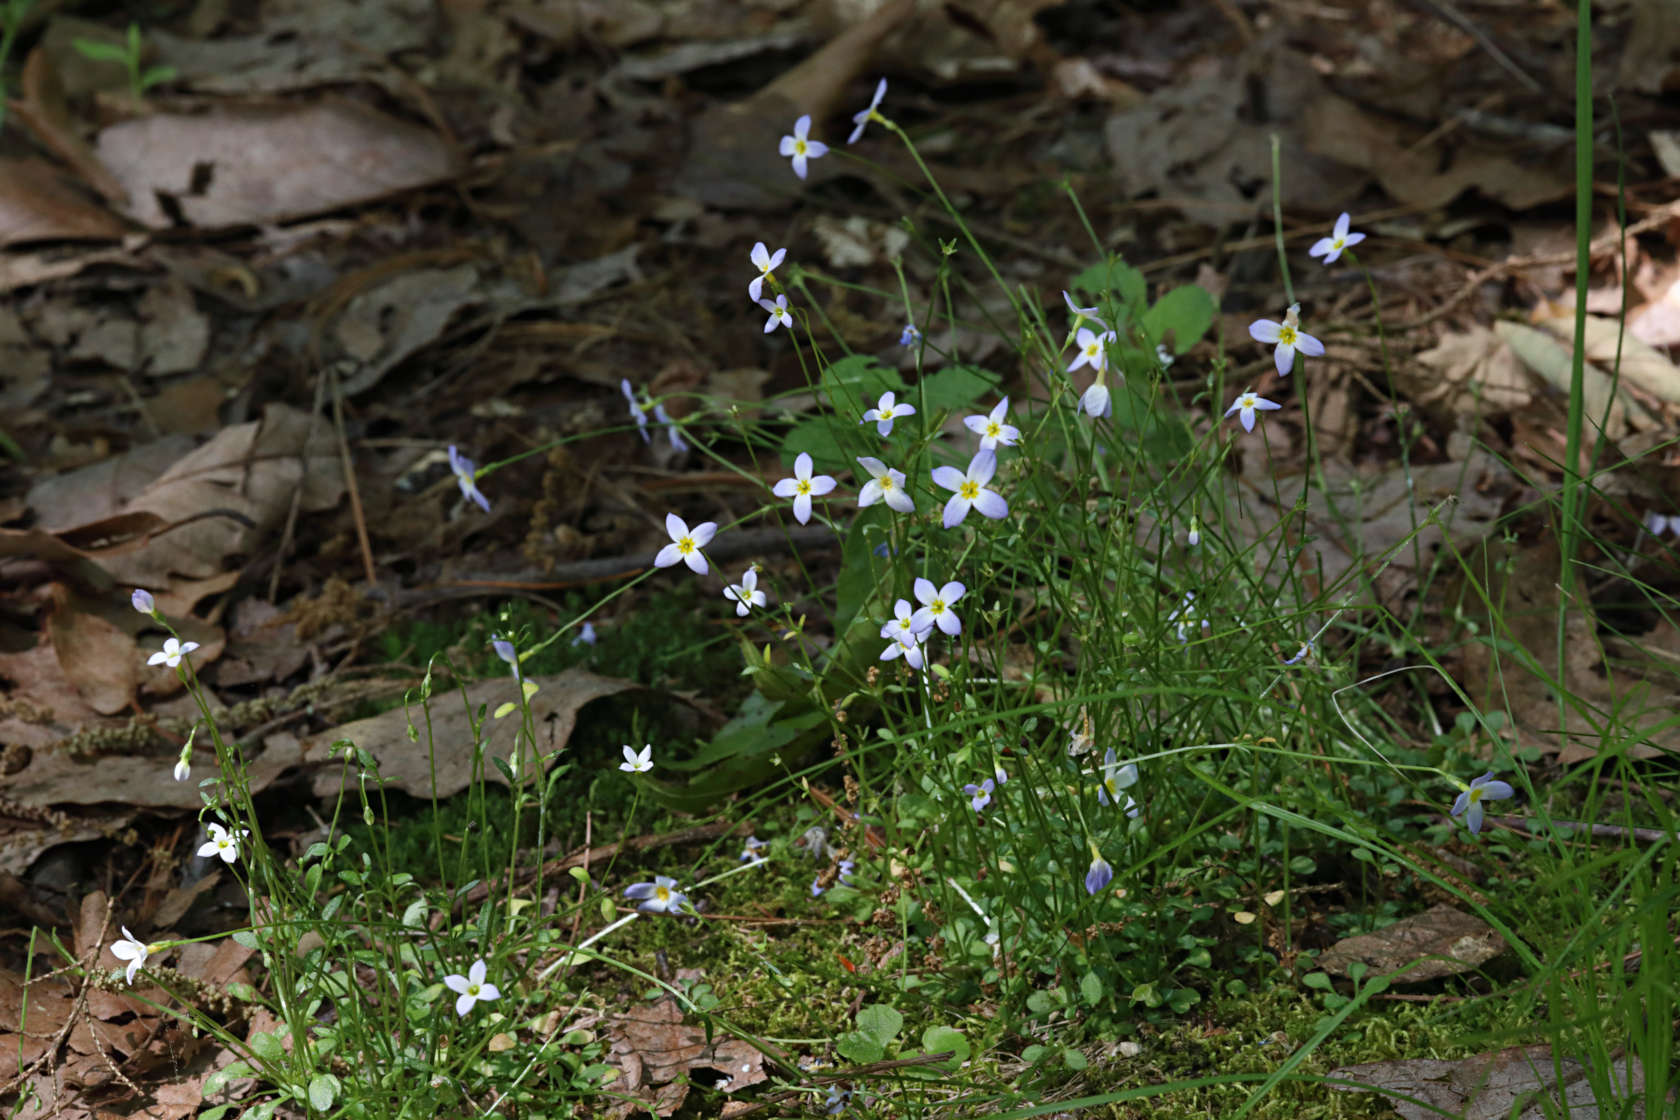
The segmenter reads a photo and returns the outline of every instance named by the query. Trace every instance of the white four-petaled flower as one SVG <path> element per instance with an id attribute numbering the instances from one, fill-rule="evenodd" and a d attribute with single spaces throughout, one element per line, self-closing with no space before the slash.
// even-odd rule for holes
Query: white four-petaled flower
<path id="1" fill-rule="evenodd" d="M 1348 212 L 1343 212 L 1336 221 L 1331 236 L 1318 240 L 1308 251 L 1311 257 L 1324 257 L 1323 264 L 1328 265 L 1336 261 L 1344 250 L 1364 240 L 1366 235 L 1362 233 L 1349 232 L 1350 218 Z"/>
<path id="2" fill-rule="evenodd" d="M 687 899 L 677 888 L 676 880 L 666 876 L 656 876 L 655 882 L 634 884 L 626 889 L 624 893 L 627 898 L 639 900 L 638 910 L 645 912 L 658 912 L 673 913 L 678 912 Z"/>
<path id="3" fill-rule="evenodd" d="M 829 149 L 825 143 L 808 138 L 812 118 L 807 114 L 799 117 L 795 123 L 793 134 L 782 137 L 779 150 L 782 156 L 791 158 L 793 169 L 797 176 L 803 180 L 807 177 L 808 160 L 823 157 Z"/>
<path id="4" fill-rule="evenodd" d="M 955 581 L 948 582 L 940 588 L 927 579 L 918 577 L 914 584 L 914 594 L 922 606 L 914 613 L 913 628 L 923 633 L 935 626 L 948 636 L 954 637 L 961 632 L 961 620 L 951 606 L 962 597 L 966 590 L 965 584 Z"/>
<path id="5" fill-rule="evenodd" d="M 148 665 L 164 664 L 171 668 L 177 668 L 185 655 L 198 648 L 198 643 L 190 641 L 181 644 L 175 636 L 164 640 L 163 650 L 154 653 L 148 659 Z"/>
<path id="6" fill-rule="evenodd" d="M 899 512 L 907 513 L 914 512 L 914 503 L 904 488 L 905 476 L 901 471 L 889 468 L 881 461 L 872 457 L 858 457 L 857 461 L 872 478 L 860 491 L 858 501 L 859 508 L 866 508 L 882 500 L 891 508 Z"/>
<path id="7" fill-rule="evenodd" d="M 1249 329 L 1252 338 L 1264 344 L 1275 345 L 1274 362 L 1280 376 L 1288 376 L 1292 369 L 1296 350 L 1310 356 L 1322 356 L 1325 351 L 1323 345 L 1319 340 L 1299 329 L 1300 304 L 1296 303 L 1289 306 L 1283 323 L 1265 319 L 1252 322 Z"/>
<path id="8" fill-rule="evenodd" d="M 757 570 L 750 568 L 743 573 L 740 583 L 726 587 L 723 593 L 725 598 L 735 602 L 737 616 L 746 617 L 753 607 L 765 607 L 768 601 L 765 592 L 757 588 Z"/>
<path id="9" fill-rule="evenodd" d="M 650 771 L 653 765 L 651 758 L 651 744 L 646 744 L 643 749 L 639 752 L 629 745 L 623 745 L 622 750 L 624 761 L 619 764 L 619 770 L 629 773 L 644 773 Z"/>
<path id="10" fill-rule="evenodd" d="M 471 964 L 467 975 L 451 974 L 444 978 L 445 987 L 457 994 L 455 1009 L 458 1017 L 465 1017 L 477 1002 L 498 1000 L 501 994 L 497 986 L 487 981 L 487 967 L 484 960 L 480 959 Z"/>
<path id="11" fill-rule="evenodd" d="M 774 303 L 767 299 L 759 299 L 758 303 L 769 315 L 764 328 L 764 333 L 771 333 L 778 325 L 791 329 L 795 323 L 788 309 L 786 294 L 779 294 Z"/>
<path id="12" fill-rule="evenodd" d="M 799 524 L 807 524 L 811 515 L 813 498 L 827 495 L 836 487 L 836 479 L 827 475 L 812 476 L 813 460 L 807 452 L 801 452 L 796 459 L 793 477 L 780 480 L 774 485 L 773 492 L 777 497 L 793 499 L 793 513 Z"/>
<path id="13" fill-rule="evenodd" d="M 980 449 L 993 450 L 998 446 L 1014 446 L 1020 435 L 1019 429 L 1006 423 L 1009 399 L 1005 396 L 987 416 L 973 415 L 964 418 L 964 424 L 972 432 L 980 436 Z"/>
<path id="14" fill-rule="evenodd" d="M 1228 417 L 1234 412 L 1239 413 L 1239 419 L 1245 431 L 1251 432 L 1254 427 L 1256 410 L 1267 411 L 1281 409 L 1281 405 L 1259 396 L 1251 390 L 1240 395 L 1224 415 Z"/>
<path id="15" fill-rule="evenodd" d="M 152 950 L 152 946 L 134 937 L 127 927 L 122 926 L 123 938 L 115 942 L 111 947 L 112 954 L 120 960 L 128 962 L 125 972 L 125 980 L 131 987 L 138 971 L 143 968 Z"/>
<path id="16" fill-rule="evenodd" d="M 1076 334 L 1077 355 L 1067 368 L 1069 373 L 1088 365 L 1099 374 L 1105 372 L 1107 367 L 1106 345 L 1116 340 L 1117 336 L 1114 331 L 1095 332 L 1085 327 L 1080 327 Z"/>
<path id="17" fill-rule="evenodd" d="M 896 418 L 916 414 L 915 407 L 907 403 L 897 403 L 895 392 L 888 391 L 883 393 L 875 407 L 866 411 L 860 423 L 876 422 L 878 434 L 884 438 L 890 435 Z"/>
<path id="18" fill-rule="evenodd" d="M 987 484 L 995 474 L 997 464 L 995 452 L 981 449 L 974 457 L 964 473 L 951 466 L 940 466 L 931 473 L 936 485 L 954 492 L 944 507 L 942 525 L 949 530 L 963 521 L 971 508 L 976 509 L 984 516 L 993 519 L 1000 519 L 1008 516 L 1009 508 L 1007 502 L 997 491 L 987 488 Z"/>
<path id="19" fill-rule="evenodd" d="M 887 88 L 887 80 L 883 77 L 879 81 L 871 101 L 866 108 L 853 115 L 854 128 L 847 140 L 848 145 L 855 143 L 862 135 L 868 122 L 872 119 L 881 119 L 875 112 L 882 100 Z"/>
<path id="20" fill-rule="evenodd" d="M 781 264 L 786 255 L 786 248 L 778 248 L 773 254 L 769 253 L 765 241 L 755 242 L 750 254 L 751 263 L 759 270 L 759 275 L 750 282 L 748 291 L 750 299 L 757 303 L 761 300 L 764 283 L 772 277 L 773 270 Z"/>
<path id="21" fill-rule="evenodd" d="M 963 792 L 970 797 L 972 809 L 977 813 L 982 811 L 990 803 L 995 787 L 995 779 L 989 778 L 978 784 L 972 783 L 966 784 L 963 788 Z"/>
<path id="22" fill-rule="evenodd" d="M 220 857 L 224 863 L 231 864 L 238 859 L 240 841 L 249 835 L 249 829 L 240 829 L 235 832 L 231 832 L 219 823 L 213 822 L 207 825 L 209 838 L 196 852 L 200 858 Z"/>
<path id="23" fill-rule="evenodd" d="M 908 600 L 901 598 L 895 602 L 894 618 L 882 626 L 879 636 L 908 644 L 915 638 L 928 632 L 929 625 L 917 621 L 914 608 Z"/>
<path id="24" fill-rule="evenodd" d="M 714 522 L 701 523 L 690 530 L 686 522 L 674 513 L 669 513 L 666 520 L 666 527 L 672 543 L 665 545 L 656 556 L 654 562 L 656 567 L 664 568 L 683 562 L 696 574 L 706 574 L 708 570 L 707 562 L 701 551 L 714 538 L 717 527 Z"/>

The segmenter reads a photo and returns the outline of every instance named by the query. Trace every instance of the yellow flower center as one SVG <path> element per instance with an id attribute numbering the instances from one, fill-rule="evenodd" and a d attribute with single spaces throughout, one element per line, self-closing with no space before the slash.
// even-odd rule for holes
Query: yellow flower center
<path id="1" fill-rule="evenodd" d="M 959 489 L 960 496 L 966 500 L 972 501 L 976 500 L 980 493 L 981 488 L 979 484 L 973 481 L 965 481 Z"/>
<path id="2" fill-rule="evenodd" d="M 799 155 L 803 155 L 807 154 L 807 144 L 805 140 L 796 138 L 795 143 L 795 154 Z"/>
<path id="3" fill-rule="evenodd" d="M 797 480 L 796 485 L 796 493 L 799 495 L 807 495 L 811 493 L 811 484 L 809 480 Z"/>
<path id="4" fill-rule="evenodd" d="M 876 479 L 883 492 L 890 491 L 894 488 L 894 483 L 890 476 L 883 474 Z"/>
<path id="5" fill-rule="evenodd" d="M 662 902 L 668 902 L 670 895 L 670 889 L 662 885 L 655 887 L 655 894 L 658 900 Z"/>
<path id="6" fill-rule="evenodd" d="M 1280 327 L 1278 342 L 1279 345 L 1294 345 L 1296 341 L 1296 330 L 1291 326 L 1286 324 Z"/>
<path id="7" fill-rule="evenodd" d="M 999 423 L 995 422 L 989 422 L 985 431 L 985 435 L 989 437 L 996 438 L 1001 435 L 1001 427 Z"/>
<path id="8" fill-rule="evenodd" d="M 680 553 L 684 555 L 687 555 L 695 551 L 696 546 L 692 536 L 683 536 L 676 542 Z"/>
<path id="9" fill-rule="evenodd" d="M 481 988 L 478 984 L 469 982 L 467 990 L 467 994 L 475 997 L 479 995 Z"/>
<path id="10" fill-rule="evenodd" d="M 937 598 L 928 605 L 930 612 L 935 615 L 941 614 L 945 609 L 945 604 L 943 600 Z"/>
<path id="11" fill-rule="evenodd" d="M 1485 790 L 1479 787 L 1473 788 L 1469 791 L 1469 802 L 1473 804 L 1477 803 L 1483 798 Z"/>

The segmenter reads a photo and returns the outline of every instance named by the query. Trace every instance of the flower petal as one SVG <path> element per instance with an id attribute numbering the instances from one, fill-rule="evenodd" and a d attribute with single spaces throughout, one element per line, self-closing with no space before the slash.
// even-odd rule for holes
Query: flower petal
<path id="1" fill-rule="evenodd" d="M 1278 342 L 1281 330 L 1281 324 L 1275 321 L 1262 319 L 1252 322 L 1249 327 L 1249 333 L 1253 339 L 1264 344 L 1274 344 Z"/>
<path id="2" fill-rule="evenodd" d="M 952 466 L 946 465 L 934 468 L 932 472 L 932 481 L 942 488 L 954 491 L 959 490 L 963 484 L 967 480 L 965 475 Z"/>
<path id="3" fill-rule="evenodd" d="M 1007 501 L 994 490 L 984 489 L 973 502 L 974 507 L 984 516 L 990 519 L 996 520 L 1008 517 L 1009 509 Z"/>

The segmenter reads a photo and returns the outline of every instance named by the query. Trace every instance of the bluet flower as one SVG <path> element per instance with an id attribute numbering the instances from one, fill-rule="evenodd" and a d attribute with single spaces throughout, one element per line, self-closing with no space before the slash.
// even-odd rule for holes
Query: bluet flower
<path id="1" fill-rule="evenodd" d="M 115 957 L 128 963 L 125 973 L 126 982 L 131 986 L 138 971 L 144 967 L 148 958 L 154 947 L 142 942 L 131 933 L 125 925 L 120 928 L 124 936 L 111 946 L 111 952 Z"/>
<path id="2" fill-rule="evenodd" d="M 1200 542 L 1201 536 L 1199 523 L 1193 515 L 1187 532 L 1186 539 L 1187 546 L 1193 548 L 1198 547 Z"/>
<path id="3" fill-rule="evenodd" d="M 1680 536 L 1680 516 L 1669 516 L 1653 511 L 1647 511 L 1644 515 L 1642 521 L 1644 528 L 1654 536 L 1660 538 L 1666 530 L 1673 532 L 1676 536 Z"/>
<path id="4" fill-rule="evenodd" d="M 487 981 L 487 967 L 484 960 L 478 959 L 471 965 L 467 975 L 452 974 L 444 977 L 444 984 L 450 990 L 457 993 L 455 1008 L 458 1017 L 464 1018 L 478 1001 L 493 1001 L 501 997 L 497 986 Z"/>
<path id="5" fill-rule="evenodd" d="M 240 841 L 249 835 L 249 829 L 241 829 L 236 832 L 231 832 L 219 823 L 213 822 L 207 825 L 209 839 L 196 851 L 199 858 L 220 857 L 224 863 L 231 864 L 238 859 Z"/>
<path id="6" fill-rule="evenodd" d="M 981 437 L 979 447 L 984 450 L 994 450 L 998 446 L 1015 446 L 1020 436 L 1020 429 L 1006 423 L 1009 400 L 1005 396 L 987 416 L 972 415 L 965 417 L 964 424 L 968 429 Z"/>
<path id="7" fill-rule="evenodd" d="M 780 154 L 791 159 L 793 170 L 802 181 L 807 178 L 808 160 L 819 158 L 827 154 L 827 144 L 808 138 L 812 118 L 807 113 L 796 120 L 793 133 L 782 138 L 780 142 Z"/>
<path id="8" fill-rule="evenodd" d="M 875 111 L 879 107 L 887 88 L 887 80 L 883 77 L 879 81 L 871 101 L 866 108 L 853 115 L 854 128 L 847 141 L 848 145 L 855 143 L 862 135 L 869 120 L 883 120 Z"/>
<path id="9" fill-rule="evenodd" d="M 491 645 L 497 656 L 510 666 L 513 677 L 517 680 L 521 680 L 521 675 L 518 654 L 512 641 L 500 635 L 493 635 L 491 637 Z"/>
<path id="10" fill-rule="evenodd" d="M 749 568 L 744 572 L 739 584 L 726 587 L 723 593 L 725 598 L 735 602 L 737 617 L 746 617 L 753 607 L 765 607 L 768 601 L 765 592 L 757 588 L 757 569 Z"/>
<path id="11" fill-rule="evenodd" d="M 907 403 L 895 403 L 895 392 L 887 391 L 882 394 L 876 407 L 866 411 L 860 423 L 876 422 L 878 434 L 884 438 L 890 436 L 895 418 L 916 414 L 915 407 Z"/>
<path id="12" fill-rule="evenodd" d="M 1249 330 L 1252 338 L 1264 344 L 1275 345 L 1274 362 L 1280 376 L 1288 376 L 1292 368 L 1296 351 L 1312 356 L 1322 356 L 1325 352 L 1322 342 L 1299 329 L 1300 304 L 1296 303 L 1289 306 L 1283 324 L 1270 320 L 1258 320 L 1250 324 Z"/>
<path id="13" fill-rule="evenodd" d="M 639 401 L 627 378 L 621 380 L 621 391 L 628 404 L 629 412 L 637 426 L 639 434 L 645 443 L 650 443 L 651 439 L 648 429 L 648 422 L 645 408 Z"/>
<path id="14" fill-rule="evenodd" d="M 963 786 L 963 793 L 971 798 L 971 806 L 977 813 L 982 811 L 990 802 L 995 788 L 995 779 L 987 778 L 978 784 L 970 783 Z"/>
<path id="15" fill-rule="evenodd" d="M 1305 660 L 1313 651 L 1313 643 L 1306 642 L 1301 645 L 1296 653 L 1291 657 L 1284 660 L 1283 664 L 1288 665 L 1295 665 Z"/>
<path id="16" fill-rule="evenodd" d="M 596 644 L 598 640 L 596 630 L 591 621 L 584 621 L 578 633 L 571 641 L 571 646 L 576 647 L 580 645 L 592 646 Z"/>
<path id="17" fill-rule="evenodd" d="M 645 912 L 677 913 L 688 898 L 677 889 L 677 880 L 666 876 L 657 876 L 653 883 L 638 883 L 626 888 L 624 894 L 627 898 L 639 900 L 638 910 Z"/>
<path id="18" fill-rule="evenodd" d="M 878 660 L 887 661 L 894 660 L 902 656 L 908 665 L 915 670 L 922 670 L 925 664 L 924 647 L 927 635 L 923 633 L 914 633 L 904 637 L 894 637 L 880 656 Z"/>
<path id="19" fill-rule="evenodd" d="M 1085 888 L 1089 894 L 1095 895 L 1104 889 L 1113 880 L 1113 869 L 1101 856 L 1093 843 L 1091 849 L 1093 858 L 1084 880 Z"/>
<path id="20" fill-rule="evenodd" d="M 786 248 L 779 248 L 772 254 L 768 252 L 766 244 L 762 241 L 755 243 L 750 255 L 751 262 L 759 271 L 759 275 L 750 282 L 748 290 L 749 298 L 756 303 L 760 302 L 765 281 L 773 279 L 773 270 L 782 263 L 786 255 Z"/>
<path id="21" fill-rule="evenodd" d="M 1079 328 L 1083 326 L 1084 321 L 1090 321 L 1107 330 L 1109 325 L 1097 313 L 1099 309 L 1095 306 L 1087 308 L 1078 307 L 1067 290 L 1063 290 L 1062 294 L 1065 302 L 1073 318 L 1073 328 Z"/>
<path id="22" fill-rule="evenodd" d="M 1091 385 L 1081 397 L 1080 407 L 1089 416 L 1094 419 L 1106 418 L 1112 415 L 1112 403 L 1110 390 L 1103 384 L 1100 379 Z"/>
<path id="23" fill-rule="evenodd" d="M 178 668 L 184 656 L 200 647 L 198 643 L 190 641 L 181 644 L 176 637 L 169 637 L 164 642 L 162 650 L 151 655 L 148 659 L 148 664 L 153 666 L 163 664 L 171 668 Z"/>
<path id="24" fill-rule="evenodd" d="M 796 520 L 802 525 L 808 523 L 811 515 L 813 498 L 826 495 L 835 489 L 836 479 L 827 475 L 812 475 L 813 459 L 807 452 L 801 452 L 796 459 L 793 476 L 776 482 L 772 492 L 779 498 L 793 498 L 793 512 Z"/>
<path id="25" fill-rule="evenodd" d="M 986 487 L 996 472 L 996 454 L 988 450 L 981 450 L 974 457 L 964 473 L 951 466 L 940 466 L 932 471 L 933 481 L 941 487 L 954 492 L 945 505 L 942 524 L 947 529 L 960 525 L 972 507 L 986 517 L 999 520 L 1009 514 L 1008 502 L 997 492 Z"/>
<path id="26" fill-rule="evenodd" d="M 668 567 L 683 561 L 696 574 L 706 574 L 709 568 L 701 550 L 714 538 L 717 526 L 714 522 L 700 523 L 691 531 L 684 520 L 673 513 L 668 513 L 665 526 L 672 542 L 663 547 L 654 559 L 654 565 L 661 568 Z"/>
<path id="27" fill-rule="evenodd" d="M 1107 365 L 1106 344 L 1116 341 L 1116 334 L 1112 331 L 1105 331 L 1099 334 L 1081 326 L 1076 333 L 1077 354 L 1065 371 L 1071 373 L 1082 367 L 1089 366 L 1099 375 L 1106 371 Z"/>
<path id="28" fill-rule="evenodd" d="M 1350 218 L 1348 212 L 1342 212 L 1336 221 L 1331 236 L 1319 240 L 1308 251 L 1310 257 L 1324 257 L 1323 264 L 1328 265 L 1336 261 L 1344 250 L 1364 240 L 1366 234 L 1349 232 Z"/>
<path id="29" fill-rule="evenodd" d="M 476 486 L 476 471 L 473 462 L 460 454 L 454 444 L 447 447 L 450 466 L 457 479 L 458 485 L 463 497 L 476 503 L 485 512 L 490 512 L 490 504 L 488 500 Z"/>
<path id="30" fill-rule="evenodd" d="M 918 577 L 914 585 L 914 595 L 922 605 L 912 619 L 912 629 L 924 633 L 935 626 L 948 636 L 954 637 L 961 632 L 961 620 L 950 606 L 962 597 L 966 590 L 965 585 L 953 580 L 940 587 L 933 584 L 930 580 Z"/>
<path id="31" fill-rule="evenodd" d="M 764 333 L 770 333 L 779 325 L 791 329 L 794 325 L 794 321 L 788 309 L 786 294 L 779 294 L 774 303 L 767 299 L 761 299 L 757 302 L 769 315 L 764 328 Z"/>
<path id="32" fill-rule="evenodd" d="M 689 446 L 681 434 L 678 426 L 661 403 L 654 405 L 653 410 L 656 420 L 664 426 L 673 451 L 682 452 L 689 450 Z"/>
<path id="33" fill-rule="evenodd" d="M 131 598 L 131 603 L 134 609 L 140 613 L 150 615 L 156 611 L 154 597 L 147 591 L 137 588 L 132 591 Z"/>
<path id="34" fill-rule="evenodd" d="M 907 323 L 901 333 L 899 345 L 908 347 L 918 344 L 922 338 L 922 332 L 912 323 Z"/>
<path id="35" fill-rule="evenodd" d="M 896 602 L 894 610 L 894 618 L 883 625 L 880 632 L 880 637 L 889 638 L 902 643 L 907 643 L 926 634 L 932 625 L 920 621 L 908 600 L 900 598 Z"/>
<path id="36" fill-rule="evenodd" d="M 1156 355 L 1159 363 L 1163 369 L 1171 367 L 1175 361 L 1175 357 L 1165 344 L 1161 343 L 1156 345 Z"/>
<path id="37" fill-rule="evenodd" d="M 184 751 L 173 768 L 173 779 L 178 782 L 189 780 L 191 772 L 190 765 L 190 758 Z"/>
<path id="38" fill-rule="evenodd" d="M 859 494 L 858 503 L 860 509 L 869 507 L 879 501 L 884 501 L 890 508 L 903 513 L 915 512 L 913 501 L 904 488 L 905 475 L 900 471 L 886 467 L 880 460 L 872 457 L 858 457 L 857 461 L 870 476 L 870 481 L 863 486 Z"/>
<path id="39" fill-rule="evenodd" d="M 1469 787 L 1458 795 L 1451 810 L 1453 817 L 1465 814 L 1467 826 L 1472 833 L 1479 833 L 1483 820 L 1483 801 L 1500 800 L 1513 797 L 1515 791 L 1509 783 L 1494 779 L 1492 770 L 1473 780 Z"/>
<path id="40" fill-rule="evenodd" d="M 848 1107 L 853 1097 L 853 1090 L 849 1088 L 842 1088 L 837 1085 L 829 1085 L 824 1102 L 825 1108 L 825 1115 L 838 1115 Z"/>
<path id="41" fill-rule="evenodd" d="M 812 898 L 820 896 L 823 892 L 823 887 L 820 885 L 821 875 L 820 871 L 813 879 L 810 888 Z"/>
<path id="42" fill-rule="evenodd" d="M 645 744 L 641 751 L 637 751 L 631 746 L 627 744 L 622 746 L 622 752 L 624 760 L 618 767 L 621 771 L 629 773 L 645 773 L 651 771 L 653 764 L 651 758 L 651 744 Z"/>
<path id="43" fill-rule="evenodd" d="M 851 886 L 853 873 L 855 868 L 855 861 L 848 859 L 843 859 L 838 862 L 838 872 L 837 881 L 844 885 Z"/>
<path id="44" fill-rule="evenodd" d="M 1106 748 L 1102 766 L 1103 777 L 1098 789 L 1099 804 L 1106 806 L 1112 803 L 1119 808 L 1124 791 L 1136 783 L 1138 779 L 1138 769 L 1134 763 L 1119 764 L 1114 749 Z M 1124 796 L 1124 810 L 1129 817 L 1137 817 L 1140 808 L 1129 794 Z"/>
<path id="45" fill-rule="evenodd" d="M 1175 623 L 1175 632 L 1177 640 L 1182 643 L 1189 641 L 1187 627 L 1195 625 L 1199 621 L 1204 634 L 1210 629 L 1210 620 L 1200 616 L 1195 603 L 1195 592 L 1191 591 L 1185 593 L 1180 606 L 1173 611 L 1169 617 L 1169 622 Z"/>
<path id="46" fill-rule="evenodd" d="M 750 836 L 746 839 L 744 848 L 739 858 L 741 862 L 758 862 L 765 858 L 759 850 L 768 846 L 768 842 L 760 840 L 754 836 Z"/>
<path id="47" fill-rule="evenodd" d="M 1240 395 L 1224 415 L 1228 417 L 1234 412 L 1239 413 L 1239 420 L 1246 431 L 1253 432 L 1256 416 L 1256 410 L 1268 411 L 1281 409 L 1281 405 L 1259 396 L 1251 390 Z"/>

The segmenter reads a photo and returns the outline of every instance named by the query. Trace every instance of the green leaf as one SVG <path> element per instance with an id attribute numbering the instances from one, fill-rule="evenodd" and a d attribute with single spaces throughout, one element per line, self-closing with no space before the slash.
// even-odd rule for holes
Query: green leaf
<path id="1" fill-rule="evenodd" d="M 307 1091 L 310 1104 L 316 1111 L 325 1112 L 331 1108 L 339 1092 L 339 1080 L 332 1073 L 317 1074 L 310 1082 Z"/>
<path id="2" fill-rule="evenodd" d="M 859 1029 L 869 1034 L 883 1049 L 897 1036 L 903 1025 L 903 1016 L 890 1006 L 879 1004 L 874 1004 L 862 1009 L 858 1014 L 856 1020 Z"/>
<path id="3" fill-rule="evenodd" d="M 945 1067 L 953 1070 L 970 1057 L 971 1049 L 962 1032 L 949 1026 L 938 1025 L 929 1027 L 923 1032 L 921 1041 L 924 1051 L 930 1054 L 942 1053 L 948 1051 L 954 1053 L 952 1058 Z"/>
<path id="4" fill-rule="evenodd" d="M 812 457 L 814 473 L 829 473 L 854 467 L 854 458 L 840 441 L 849 433 L 830 412 L 800 421 L 790 429 L 783 441 L 782 456 L 785 465 L 790 472 L 801 451 Z"/>
<path id="5" fill-rule="evenodd" d="M 1087 1068 L 1088 1060 L 1084 1054 L 1076 1049 L 1069 1047 L 1062 1050 L 1062 1060 L 1066 1068 L 1073 1071 L 1081 1071 Z"/>
<path id="6" fill-rule="evenodd" d="M 885 1054 L 884 1047 L 869 1034 L 862 1031 L 852 1031 L 843 1035 L 837 1040 L 836 1049 L 844 1057 L 853 1063 L 864 1064 L 880 1061 Z"/>
<path id="7" fill-rule="evenodd" d="M 1195 285 L 1179 287 L 1162 295 L 1143 317 L 1143 325 L 1150 338 L 1157 341 L 1164 341 L 1169 331 L 1173 337 L 1172 349 L 1174 354 L 1182 354 L 1200 340 L 1212 324 L 1216 310 L 1215 302 L 1209 293 Z"/>
<path id="8" fill-rule="evenodd" d="M 1171 992 L 1167 1001 L 1174 1013 L 1182 1015 L 1192 1006 L 1200 1001 L 1200 995 L 1195 989 L 1187 988 L 1179 988 Z"/>
<path id="9" fill-rule="evenodd" d="M 242 1060 L 237 1060 L 216 1071 L 206 1078 L 201 1088 L 201 1094 L 205 1099 L 223 1092 L 229 1081 L 252 1076 L 257 1072 L 254 1066 Z"/>
<path id="10" fill-rule="evenodd" d="M 1330 977 L 1324 972 L 1313 972 L 1302 977 L 1302 984 L 1306 987 L 1332 991 L 1333 983 Z"/>
<path id="11" fill-rule="evenodd" d="M 276 1066 L 283 1062 L 285 1055 L 279 1032 L 256 1032 L 249 1037 L 248 1044 L 253 1053 L 262 1061 L 271 1066 Z"/>
<path id="12" fill-rule="evenodd" d="M 836 607 L 833 623 L 834 632 L 842 635 L 883 585 L 881 575 L 892 561 L 874 555 L 874 547 L 888 540 L 887 528 L 892 512 L 882 503 L 858 513 L 847 532 L 843 544 L 841 567 L 837 582 Z"/>
<path id="13" fill-rule="evenodd" d="M 1036 1015 L 1043 1015 L 1063 1007 L 1066 1003 L 1066 996 L 1062 989 L 1057 988 L 1046 990 L 1038 990 L 1029 994 L 1027 1000 L 1028 1009 Z"/>
<path id="14" fill-rule="evenodd" d="M 819 385 L 829 396 L 831 404 L 842 417 L 858 415 L 875 404 L 883 393 L 889 391 L 902 394 L 906 386 L 897 371 L 881 366 L 869 355 L 852 355 L 829 365 L 822 372 Z"/>
<path id="15" fill-rule="evenodd" d="M 1104 988 L 1099 977 L 1092 971 L 1088 971 L 1081 979 L 1080 984 L 1081 996 L 1087 1004 L 1094 1006 L 1100 1003 L 1104 994 Z"/>
<path id="16" fill-rule="evenodd" d="M 128 56 L 127 51 L 121 46 L 77 37 L 73 42 L 75 49 L 86 58 L 93 61 L 124 63 Z"/>
<path id="17" fill-rule="evenodd" d="M 246 930 L 238 930 L 231 935 L 233 940 L 242 947 L 255 951 L 260 948 L 258 940 L 254 931 Z"/>
<path id="18" fill-rule="evenodd" d="M 1040 1061 L 1047 1052 L 1047 1048 L 1039 1044 L 1034 1044 L 1026 1047 L 1021 1051 L 1021 1059 L 1028 1064 L 1035 1064 Z"/>
<path id="19" fill-rule="evenodd" d="M 965 365 L 952 365 L 924 377 L 921 383 L 921 393 L 925 396 L 926 406 L 930 412 L 967 410 L 982 398 L 995 391 L 999 378 L 987 370 Z M 917 395 L 912 390 L 911 399 Z"/>

